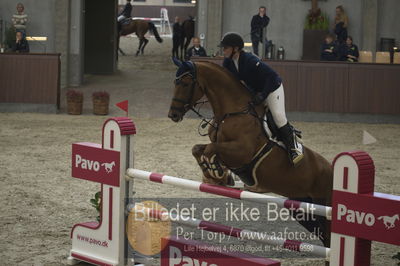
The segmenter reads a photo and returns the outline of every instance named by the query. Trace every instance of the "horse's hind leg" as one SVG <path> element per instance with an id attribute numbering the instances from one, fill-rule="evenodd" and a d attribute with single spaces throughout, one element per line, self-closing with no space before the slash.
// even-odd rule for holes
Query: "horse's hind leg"
<path id="1" fill-rule="evenodd" d="M 186 58 L 186 56 L 188 47 L 190 44 L 192 38 L 191 37 L 189 38 L 190 37 L 186 38 L 186 41 L 184 45 L 184 52 Z"/>
<path id="2" fill-rule="evenodd" d="M 143 56 L 144 52 L 144 49 L 147 44 L 148 44 L 149 40 L 145 38 L 142 39 L 144 39 L 144 43 L 141 49 L 141 53 Z"/>
<path id="3" fill-rule="evenodd" d="M 182 37 L 182 40 L 181 38 L 179 46 L 180 54 L 180 58 L 181 60 L 185 60 L 186 56 L 186 54 L 184 52 L 184 37 Z"/>
<path id="4" fill-rule="evenodd" d="M 324 245 L 324 246 L 329 247 L 330 245 L 330 222 L 324 217 L 313 214 L 306 214 L 299 210 L 300 211 L 295 211 L 291 214 L 294 218 L 298 217 L 297 222 L 301 225 L 311 233 L 315 235 L 315 237 L 320 239 Z M 293 200 L 305 202 L 317 204 L 321 205 L 322 202 L 315 201 L 311 198 L 290 198 L 290 200 Z"/>
<path id="5" fill-rule="evenodd" d="M 143 38 L 140 38 L 139 46 L 137 52 L 136 51 L 136 56 L 138 56 L 141 50 L 141 48 L 143 44 L 144 40 L 143 42 Z"/>

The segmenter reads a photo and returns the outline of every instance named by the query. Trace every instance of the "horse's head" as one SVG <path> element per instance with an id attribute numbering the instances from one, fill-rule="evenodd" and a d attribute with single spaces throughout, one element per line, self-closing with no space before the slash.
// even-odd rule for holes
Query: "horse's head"
<path id="1" fill-rule="evenodd" d="M 176 73 L 174 94 L 170 108 L 168 116 L 170 118 L 175 122 L 178 122 L 182 120 L 187 111 L 191 109 L 196 102 L 202 97 L 204 93 L 200 88 L 197 79 L 197 73 L 195 64 L 189 61 L 185 62 L 182 62 L 174 57 L 173 62 L 179 67 Z"/>

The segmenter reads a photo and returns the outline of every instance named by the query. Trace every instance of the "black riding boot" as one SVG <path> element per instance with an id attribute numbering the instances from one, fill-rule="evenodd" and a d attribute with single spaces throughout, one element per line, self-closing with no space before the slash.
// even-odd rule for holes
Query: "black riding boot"
<path id="1" fill-rule="evenodd" d="M 286 125 L 280 128 L 279 129 L 281 136 L 282 140 L 284 143 L 287 149 L 289 157 L 293 165 L 296 166 L 302 159 L 304 155 L 303 154 L 303 148 L 302 144 L 298 141 L 298 137 L 293 127 L 288 123 Z"/>

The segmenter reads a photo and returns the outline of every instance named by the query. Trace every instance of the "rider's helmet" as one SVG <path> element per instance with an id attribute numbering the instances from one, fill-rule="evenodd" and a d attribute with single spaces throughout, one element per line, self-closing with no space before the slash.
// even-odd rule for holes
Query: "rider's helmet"
<path id="1" fill-rule="evenodd" d="M 240 50 L 243 49 L 244 45 L 244 43 L 243 39 L 239 34 L 235 33 L 229 33 L 225 34 L 220 43 L 220 47 L 238 47 Z"/>

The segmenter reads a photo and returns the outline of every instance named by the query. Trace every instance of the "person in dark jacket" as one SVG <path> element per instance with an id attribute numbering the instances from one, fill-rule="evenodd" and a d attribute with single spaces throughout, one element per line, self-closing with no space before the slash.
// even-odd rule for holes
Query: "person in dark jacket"
<path id="1" fill-rule="evenodd" d="M 173 34 L 172 38 L 173 44 L 172 53 L 172 57 L 180 58 L 179 57 L 179 48 L 181 44 L 183 36 L 183 29 L 181 24 L 181 20 L 177 15 L 175 18 L 175 21 L 173 25 Z"/>
<path id="2" fill-rule="evenodd" d="M 194 37 L 193 40 L 193 46 L 188 49 L 187 53 L 186 60 L 190 60 L 191 57 L 205 57 L 207 56 L 206 51 L 200 44 L 200 40 L 198 37 Z"/>
<path id="3" fill-rule="evenodd" d="M 262 6 L 259 9 L 259 13 L 253 16 L 252 20 L 251 21 L 251 38 L 253 50 L 254 54 L 258 55 L 258 48 L 260 41 L 262 44 L 263 40 L 263 29 L 268 25 L 270 20 L 268 16 L 266 14 L 266 7 Z M 266 36 L 264 36 L 265 38 L 266 40 Z"/>
<path id="4" fill-rule="evenodd" d="M 348 36 L 345 44 L 341 46 L 340 53 L 340 59 L 341 61 L 354 62 L 358 62 L 359 52 L 358 48 L 357 46 L 353 44 L 353 40 L 351 36 Z"/>
<path id="5" fill-rule="evenodd" d="M 325 37 L 325 40 L 323 44 L 321 46 L 321 51 L 320 60 L 323 61 L 334 61 L 338 60 L 338 48 L 336 43 L 335 43 L 333 35 L 329 34 Z"/>
<path id="6" fill-rule="evenodd" d="M 16 42 L 13 44 L 12 49 L 13 52 L 22 53 L 28 53 L 29 51 L 29 45 L 27 40 L 23 37 L 23 33 L 19 31 L 17 32 L 16 33 Z"/>
<path id="7" fill-rule="evenodd" d="M 347 15 L 342 5 L 340 5 L 336 7 L 336 14 L 334 23 L 334 32 L 336 35 L 336 39 L 337 41 L 340 45 L 345 43 L 348 34 L 347 31 L 349 20 Z"/>
<path id="8" fill-rule="evenodd" d="M 118 16 L 118 17 L 117 21 L 120 22 L 125 19 L 131 17 L 132 9 L 131 0 L 127 0 L 127 2 L 123 9 Z"/>
<path id="9" fill-rule="evenodd" d="M 280 136 L 285 144 L 287 148 L 290 159 L 293 165 L 297 165 L 303 158 L 303 146 L 299 141 L 294 129 L 288 122 L 285 111 L 285 107 L 284 90 L 281 79 L 277 73 L 270 67 L 266 63 L 261 61 L 258 57 L 250 53 L 247 53 L 242 50 L 244 46 L 244 42 L 241 36 L 235 33 L 228 33 L 222 39 L 220 45 L 223 49 L 223 53 L 225 58 L 222 65 L 227 69 L 239 80 L 244 83 L 251 94 L 253 98 L 253 104 L 257 105 L 261 104 L 270 110 L 274 121 L 279 129 Z"/>

